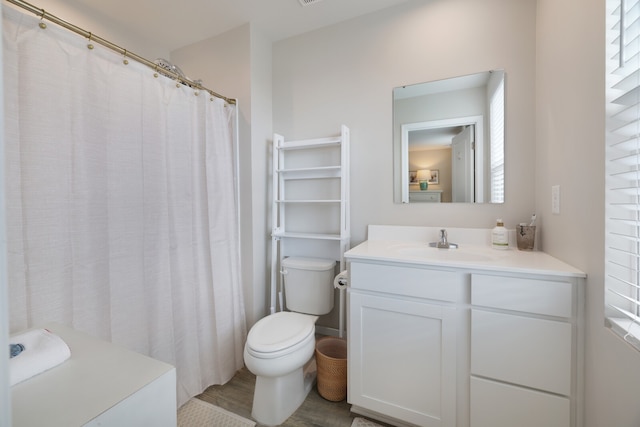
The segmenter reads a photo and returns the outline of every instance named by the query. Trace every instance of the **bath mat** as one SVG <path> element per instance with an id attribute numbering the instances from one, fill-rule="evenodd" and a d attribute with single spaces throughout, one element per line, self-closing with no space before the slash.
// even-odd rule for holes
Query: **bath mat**
<path id="1" fill-rule="evenodd" d="M 196 398 L 192 398 L 178 410 L 178 427 L 254 427 L 257 423 L 237 415 L 226 410 Z"/>
<path id="2" fill-rule="evenodd" d="M 351 427 L 382 427 L 381 425 L 367 419 L 366 419 L 358 417 L 353 420 Z"/>

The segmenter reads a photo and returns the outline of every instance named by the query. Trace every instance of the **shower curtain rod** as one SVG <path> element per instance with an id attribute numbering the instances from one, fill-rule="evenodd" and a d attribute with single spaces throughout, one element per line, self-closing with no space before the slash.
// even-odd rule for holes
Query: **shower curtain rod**
<path id="1" fill-rule="evenodd" d="M 97 36 L 58 17 L 47 12 L 43 9 L 37 7 L 23 0 L 5 0 L 40 17 L 67 29 L 86 38 L 91 42 L 95 42 L 112 50 L 124 56 L 125 58 L 129 58 L 141 63 L 158 72 L 169 75 L 173 78 L 187 85 L 207 92 L 213 96 L 224 100 L 230 104 L 236 104 L 236 100 L 219 94 L 191 80 L 163 67 L 159 69 L 159 65 L 153 62 L 123 48 L 107 40 Z"/>

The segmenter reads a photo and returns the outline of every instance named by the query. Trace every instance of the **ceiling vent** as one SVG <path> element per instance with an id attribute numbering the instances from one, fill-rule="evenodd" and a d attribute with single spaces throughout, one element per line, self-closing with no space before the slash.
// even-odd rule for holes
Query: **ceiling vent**
<path id="1" fill-rule="evenodd" d="M 303 6 L 308 6 L 313 4 L 318 3 L 323 0 L 299 0 L 299 3 Z"/>

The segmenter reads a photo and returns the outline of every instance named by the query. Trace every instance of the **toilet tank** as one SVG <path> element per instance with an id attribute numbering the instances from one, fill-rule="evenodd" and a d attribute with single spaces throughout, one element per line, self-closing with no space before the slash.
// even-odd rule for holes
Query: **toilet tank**
<path id="1" fill-rule="evenodd" d="M 334 298 L 333 285 L 335 261 L 330 259 L 299 257 L 289 257 L 282 260 L 282 268 L 286 306 L 288 310 L 306 314 L 321 315 L 329 313 L 333 308 Z"/>

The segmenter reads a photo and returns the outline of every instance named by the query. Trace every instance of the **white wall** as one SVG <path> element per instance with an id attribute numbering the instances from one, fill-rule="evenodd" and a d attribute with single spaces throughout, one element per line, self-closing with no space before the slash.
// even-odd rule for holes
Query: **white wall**
<path id="1" fill-rule="evenodd" d="M 636 427 L 640 425 L 640 406 L 638 402 L 640 379 L 640 354 L 604 328 L 603 302 L 604 298 L 604 176 L 605 4 L 604 0 L 538 0 L 537 23 L 537 68 L 536 142 L 537 146 L 536 205 L 542 217 L 542 230 L 545 250 L 583 270 L 588 274 L 586 289 L 586 402 L 585 427 Z M 552 185 L 561 185 L 561 215 L 551 215 L 550 205 Z"/>
<path id="2" fill-rule="evenodd" d="M 270 270 L 269 266 L 271 222 L 271 216 L 269 212 L 271 196 L 269 181 L 271 174 L 271 142 L 273 137 L 272 118 L 272 44 L 252 25 L 251 42 L 251 80 L 252 110 L 252 155 L 251 162 L 252 186 L 250 190 L 253 198 L 253 240 L 252 244 L 254 256 L 253 299 L 252 298 L 253 310 L 250 314 L 249 326 L 267 314 Z"/>
<path id="3" fill-rule="evenodd" d="M 534 126 L 535 26 L 535 0 L 419 0 L 274 43 L 274 131 L 291 139 L 335 134 L 342 122 L 351 128 L 351 208 L 352 244 L 365 240 L 367 224 L 399 224 L 453 227 L 457 226 L 490 228 L 499 216 L 512 226 L 529 218 L 535 207 L 534 176 L 535 130 Z M 405 205 L 393 203 L 392 89 L 397 86 L 497 69 L 505 69 L 507 77 L 507 121 L 506 180 L 506 203 L 502 205 L 417 204 Z"/>

